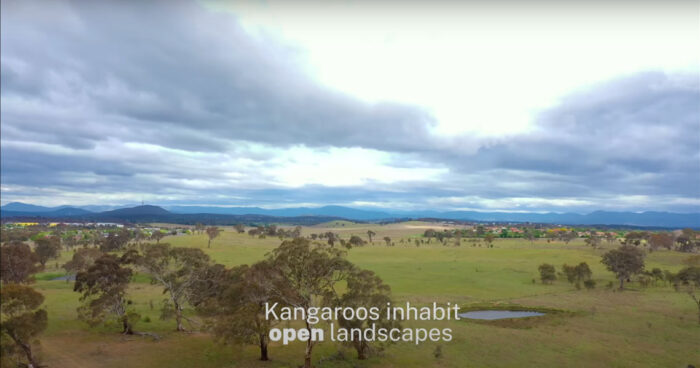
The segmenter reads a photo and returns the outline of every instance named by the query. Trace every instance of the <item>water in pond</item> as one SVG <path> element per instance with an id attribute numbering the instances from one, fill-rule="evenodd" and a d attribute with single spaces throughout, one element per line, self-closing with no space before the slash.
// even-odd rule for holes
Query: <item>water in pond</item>
<path id="1" fill-rule="evenodd" d="M 482 310 L 478 311 L 472 311 L 459 314 L 460 318 L 474 319 L 485 320 L 493 320 L 513 318 L 520 318 L 529 317 L 540 316 L 544 315 L 544 313 L 529 311 L 519 311 L 497 310 Z"/>
<path id="2" fill-rule="evenodd" d="M 75 275 L 67 275 L 58 277 L 52 279 L 52 281 L 75 281 Z"/>

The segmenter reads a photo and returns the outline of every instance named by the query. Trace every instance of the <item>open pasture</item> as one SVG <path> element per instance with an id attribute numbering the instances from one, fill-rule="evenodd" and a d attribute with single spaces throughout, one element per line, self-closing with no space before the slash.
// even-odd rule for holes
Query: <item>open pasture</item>
<path id="1" fill-rule="evenodd" d="M 396 302 L 407 301 L 418 304 L 449 302 L 464 305 L 475 303 L 511 303 L 525 306 L 555 308 L 572 312 L 572 316 L 548 319 L 525 328 L 498 326 L 460 321 L 407 322 L 408 326 L 452 328 L 454 340 L 443 343 L 426 342 L 419 345 L 401 343 L 390 346 L 379 356 L 358 362 L 353 350 L 326 341 L 314 349 L 315 367 L 521 367 L 556 366 L 565 361 L 581 367 L 685 367 L 689 364 L 700 365 L 700 327 L 696 320 L 697 310 L 688 296 L 661 284 L 644 288 L 632 282 L 629 289 L 621 293 L 605 286 L 615 278 L 600 262 L 600 255 L 618 244 L 604 244 L 601 249 L 593 249 L 577 239 L 568 244 L 540 239 L 532 243 L 522 239 L 496 239 L 493 249 L 462 239 L 461 246 L 443 245 L 435 241 L 417 246 L 412 242 L 399 243 L 399 239 L 420 238 L 426 227 L 438 229 L 440 225 L 415 222 L 387 225 L 345 223 L 303 227 L 302 235 L 332 231 L 344 238 L 356 235 L 366 238 L 368 229 L 376 233 L 374 243 L 348 250 L 348 259 L 356 265 L 376 272 L 391 288 Z M 40 353 L 48 367 L 296 367 L 303 362 L 303 347 L 300 342 L 284 346 L 270 344 L 270 362 L 258 362 L 256 346 L 226 346 L 218 344 L 206 333 L 176 333 L 173 321 L 158 319 L 163 289 L 150 284 L 146 276 L 138 274 L 128 290 L 142 319 L 136 326 L 137 330 L 156 332 L 163 337 L 159 342 L 143 337 L 120 336 L 118 327 L 91 328 L 77 319 L 78 294 L 72 291 L 72 282 L 49 280 L 62 272 L 56 266 L 66 262 L 72 255 L 65 251 L 57 262 L 52 261 L 38 279 L 35 288 L 46 296 L 45 306 L 49 314 L 49 327 L 41 337 Z M 238 233 L 228 227 L 208 248 L 206 234 L 170 236 L 160 240 L 176 246 L 201 248 L 217 262 L 229 266 L 257 262 L 281 242 L 275 237 L 260 238 Z M 550 286 L 539 282 L 537 268 L 541 263 L 552 263 L 559 270 L 562 264 L 577 264 L 581 262 L 590 264 L 597 287 L 593 290 L 578 290 L 561 277 Z M 647 255 L 646 267 L 677 271 L 688 254 L 670 251 L 657 251 Z M 396 245 L 388 247 L 382 239 L 390 236 Z M 442 356 L 438 359 L 432 353 L 441 344 Z"/>

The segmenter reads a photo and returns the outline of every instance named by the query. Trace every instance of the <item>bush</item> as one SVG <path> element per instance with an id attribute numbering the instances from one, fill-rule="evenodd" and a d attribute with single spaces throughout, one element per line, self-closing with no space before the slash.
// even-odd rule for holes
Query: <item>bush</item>
<path id="1" fill-rule="evenodd" d="M 586 280 L 583 283 L 586 289 L 590 290 L 595 288 L 596 284 L 596 283 L 594 280 L 590 279 Z"/>
<path id="2" fill-rule="evenodd" d="M 438 359 L 442 358 L 443 354 L 441 345 L 437 345 L 433 352 L 433 356 L 437 359 Z"/>
<path id="3" fill-rule="evenodd" d="M 538 268 L 540 274 L 540 278 L 543 284 L 547 284 L 552 282 L 557 279 L 556 278 L 556 271 L 554 266 L 553 265 L 544 263 L 545 264 L 541 264 Z"/>

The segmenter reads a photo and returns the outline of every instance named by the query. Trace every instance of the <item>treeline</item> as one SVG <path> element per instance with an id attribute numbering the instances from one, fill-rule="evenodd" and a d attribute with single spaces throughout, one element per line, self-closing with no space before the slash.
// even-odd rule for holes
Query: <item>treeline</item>
<path id="1" fill-rule="evenodd" d="M 66 271 L 75 274 L 74 290 L 81 303 L 76 315 L 91 326 L 119 326 L 119 332 L 128 335 L 143 335 L 158 339 L 158 334 L 140 329 L 142 318 L 130 297 L 129 286 L 136 273 L 148 275 L 154 285 L 158 285 L 166 297 L 160 309 L 161 318 L 173 320 L 173 330 L 183 332 L 195 329 L 210 332 L 220 342 L 255 345 L 260 349 L 260 360 L 269 360 L 269 330 L 281 321 L 265 318 L 264 305 L 268 303 L 282 307 L 311 308 L 353 306 L 377 307 L 383 316 L 391 297 L 390 288 L 373 272 L 359 268 L 348 261 L 343 250 L 298 237 L 284 241 L 263 260 L 257 263 L 230 268 L 213 262 L 200 248 L 173 247 L 169 244 L 148 242 L 125 229 L 110 233 L 98 246 L 76 249 L 71 260 L 62 266 Z M 44 297 L 30 287 L 34 274 L 43 268 L 38 250 L 32 250 L 28 244 L 13 239 L 2 245 L 0 276 L 2 283 L 2 366 L 22 364 L 38 367 L 40 363 L 34 353 L 32 344 L 47 325 L 47 312 L 40 308 Z M 385 344 L 359 340 L 346 342 L 356 350 L 358 359 L 364 359 L 382 350 Z M 369 322 L 386 327 L 397 327 L 396 321 L 381 320 L 341 319 L 336 322 L 344 328 L 365 328 Z M 298 235 L 301 228 L 281 229 L 270 226 L 261 231 L 277 236 Z M 311 367 L 314 346 L 321 342 L 308 340 L 304 349 L 304 367 Z M 215 226 L 196 230 L 214 234 Z M 51 244 L 58 244 L 56 258 L 60 250 L 60 241 L 52 237 Z M 305 329 L 313 327 L 309 321 L 299 321 Z M 193 316 L 187 310 L 196 311 Z"/>
<path id="2" fill-rule="evenodd" d="M 677 291 L 687 293 L 698 307 L 698 321 L 700 325 L 700 255 L 694 255 L 687 258 L 684 262 L 686 266 L 676 273 L 658 268 L 645 269 L 645 251 L 638 246 L 623 244 L 618 248 L 610 250 L 601 256 L 601 262 L 609 271 L 613 273 L 619 282 L 619 291 L 624 290 L 625 282 L 629 283 L 635 281 L 642 287 L 656 286 L 657 284 L 670 285 Z M 564 278 L 578 289 L 583 285 L 586 289 L 594 289 L 597 283 L 592 279 L 593 273 L 587 263 L 582 262 L 575 266 L 563 265 L 558 273 L 554 265 L 545 263 L 540 265 L 538 269 L 540 279 L 543 284 L 551 284 L 559 278 Z M 614 283 L 610 282 L 607 287 L 612 289 Z"/>

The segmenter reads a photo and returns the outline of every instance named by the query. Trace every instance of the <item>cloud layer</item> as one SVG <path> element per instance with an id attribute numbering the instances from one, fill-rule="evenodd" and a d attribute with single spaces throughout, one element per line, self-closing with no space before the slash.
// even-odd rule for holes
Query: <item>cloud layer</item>
<path id="1" fill-rule="evenodd" d="M 577 211 L 597 209 L 700 211 L 700 82 L 697 74 L 667 74 L 652 71 L 624 77 L 569 94 L 558 106 L 539 115 L 528 132 L 485 138 L 466 135 L 448 136 L 435 133 L 436 119 L 425 108 L 389 102 L 370 104 L 318 84 L 305 70 L 303 52 L 269 37 L 247 34 L 232 14 L 216 12 L 190 2 L 107 3 L 61 2 L 2 2 L 1 71 L 2 203 L 18 200 L 47 204 L 125 203 L 145 199 L 158 203 L 181 203 L 283 206 L 294 204 L 349 204 L 384 207 L 449 209 L 454 208 Z"/>

